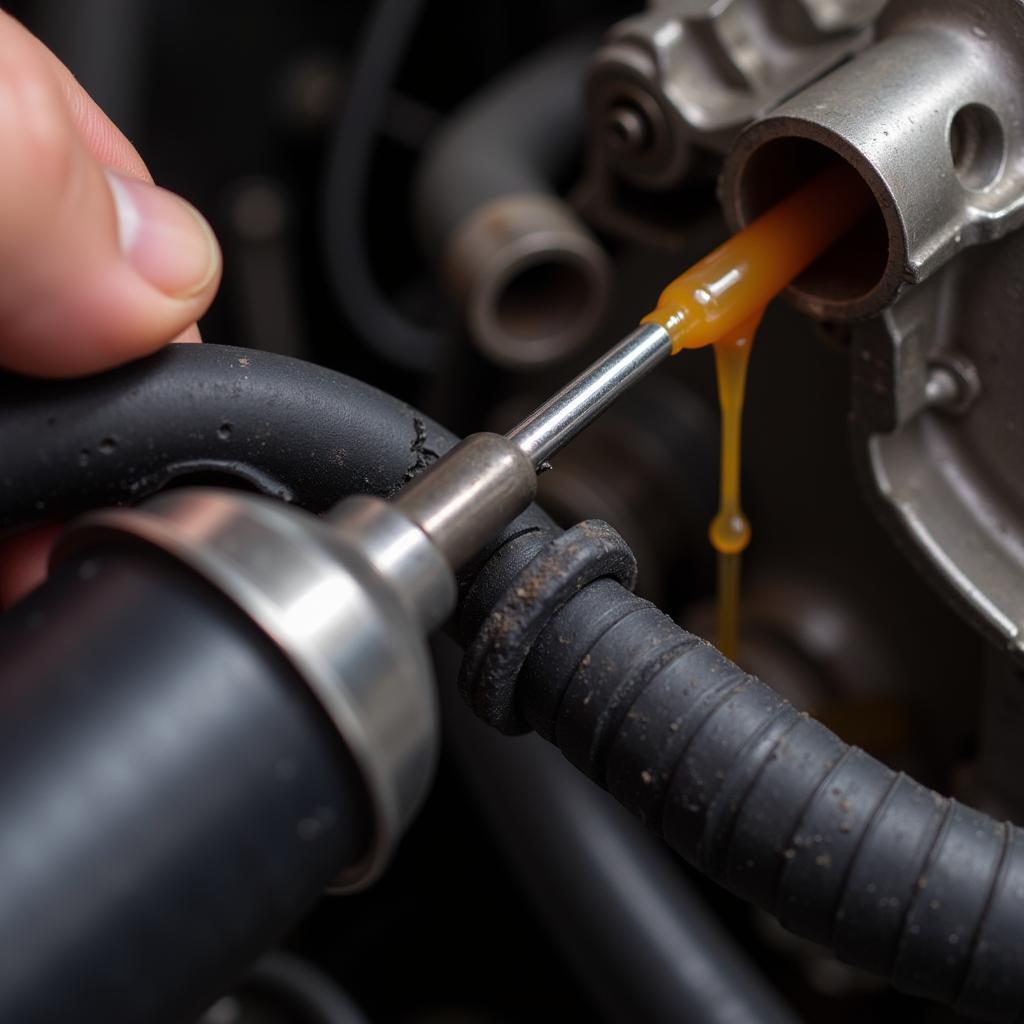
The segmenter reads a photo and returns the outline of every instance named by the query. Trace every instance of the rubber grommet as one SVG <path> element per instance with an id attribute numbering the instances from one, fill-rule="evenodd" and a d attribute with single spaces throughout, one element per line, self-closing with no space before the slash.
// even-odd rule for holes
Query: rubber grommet
<path id="1" fill-rule="evenodd" d="M 549 621 L 579 590 L 598 579 L 610 577 L 629 589 L 635 585 L 637 568 L 634 556 L 622 537 L 608 523 L 588 519 L 548 542 L 514 579 L 490 612 L 465 654 L 458 684 L 464 700 L 479 718 L 509 736 L 531 731 L 517 708 L 516 694 L 517 679 L 535 641 Z"/>

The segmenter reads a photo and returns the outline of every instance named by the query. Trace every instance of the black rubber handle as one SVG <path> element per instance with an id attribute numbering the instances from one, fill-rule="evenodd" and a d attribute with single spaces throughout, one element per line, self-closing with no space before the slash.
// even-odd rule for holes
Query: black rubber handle
<path id="1" fill-rule="evenodd" d="M 363 856 L 371 834 L 362 779 L 325 715 L 270 642 L 211 588 L 155 552 L 129 547 L 97 553 L 59 568 L 47 584 L 0 619 L 0 1021 L 51 1024 L 88 1019 L 113 1024 L 179 1024 L 204 1008 L 250 960 L 284 934 L 334 877 Z"/>

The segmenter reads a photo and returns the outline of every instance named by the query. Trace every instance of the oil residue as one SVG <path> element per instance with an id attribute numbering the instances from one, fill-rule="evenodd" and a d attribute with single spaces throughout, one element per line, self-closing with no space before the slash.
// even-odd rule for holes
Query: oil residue
<path id="1" fill-rule="evenodd" d="M 720 506 L 708 534 L 718 554 L 718 647 L 734 661 L 738 652 L 741 554 L 750 542 L 751 531 L 740 502 L 741 423 L 747 371 L 754 335 L 768 303 L 870 211 L 873 197 L 861 178 L 847 164 L 836 163 L 806 183 L 669 284 L 659 298 L 658 307 L 642 321 L 661 324 L 670 334 L 674 354 L 684 349 L 714 345 L 721 412 Z"/>

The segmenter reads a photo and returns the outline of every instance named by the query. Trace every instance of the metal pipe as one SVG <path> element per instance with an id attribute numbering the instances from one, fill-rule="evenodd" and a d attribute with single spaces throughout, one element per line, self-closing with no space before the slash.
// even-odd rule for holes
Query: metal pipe
<path id="1" fill-rule="evenodd" d="M 671 354 L 671 340 L 667 331 L 658 324 L 646 324 L 634 331 L 557 393 L 506 435 L 527 457 L 536 469 L 541 469 L 548 458 L 570 441 L 626 390 L 642 378 Z"/>
<path id="2" fill-rule="evenodd" d="M 460 568 L 517 515 L 530 505 L 536 495 L 536 474 L 533 466 L 512 442 L 498 434 L 478 433 L 461 442 L 427 472 L 406 485 L 395 498 L 395 507 L 418 526 L 443 553 L 453 568 Z"/>
<path id="3" fill-rule="evenodd" d="M 610 266 L 604 248 L 555 189 L 569 176 L 583 146 L 584 113 L 581 86 L 587 64 L 600 37 L 598 25 L 558 41 L 511 68 L 449 117 L 428 149 L 417 174 L 414 207 L 425 254 L 432 261 L 474 344 L 495 364 L 512 369 L 533 369 L 558 362 L 586 345 L 600 325 L 610 289 Z"/>
<path id="4" fill-rule="evenodd" d="M 720 189 L 724 211 L 731 228 L 743 227 L 829 160 L 845 160 L 859 173 L 875 195 L 877 209 L 839 251 L 818 261 L 794 282 L 787 294 L 802 311 L 821 319 L 855 320 L 873 316 L 891 304 L 907 286 L 922 282 L 966 247 L 999 238 L 1024 222 L 1024 171 L 1018 157 L 1024 141 L 1024 6 L 1017 0 L 997 0 L 981 5 L 951 0 L 892 0 L 877 24 L 877 43 L 745 129 L 725 163 Z"/>
<path id="5" fill-rule="evenodd" d="M 541 406 L 531 416 L 505 436 L 483 433 L 472 435 L 456 447 L 427 472 L 411 481 L 395 498 L 396 508 L 422 529 L 456 569 L 467 563 L 503 526 L 532 502 L 536 493 L 536 472 L 544 467 L 546 461 L 610 405 L 618 397 L 671 354 L 672 343 L 668 330 L 656 324 L 646 324 L 634 331 Z"/>

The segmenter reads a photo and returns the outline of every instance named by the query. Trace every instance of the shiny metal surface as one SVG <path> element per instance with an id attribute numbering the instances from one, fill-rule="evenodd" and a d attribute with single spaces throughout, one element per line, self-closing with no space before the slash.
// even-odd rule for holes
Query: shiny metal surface
<path id="1" fill-rule="evenodd" d="M 454 606 L 455 593 L 451 567 L 445 554 L 416 523 L 395 505 L 371 496 L 352 496 L 337 504 L 323 518 L 332 533 L 348 544 L 355 544 L 385 579 L 391 583 L 410 616 L 427 632 L 442 624 Z"/>
<path id="2" fill-rule="evenodd" d="M 877 22 L 877 43 L 781 105 L 742 133 L 726 162 L 721 183 L 722 202 L 731 227 L 742 227 L 813 169 L 817 151 L 846 160 L 861 174 L 874 193 L 884 225 L 869 244 L 859 248 L 845 264 L 837 260 L 830 274 L 799 278 L 788 294 L 800 309 L 822 319 L 855 319 L 877 314 L 909 286 L 924 281 L 962 249 L 999 238 L 1024 221 L 1024 67 L 1024 4 L 1017 0 L 892 0 Z M 864 277 L 864 265 L 877 262 L 870 280 Z"/>
<path id="3" fill-rule="evenodd" d="M 648 0 L 647 11 L 622 21 L 610 31 L 592 61 L 587 84 L 589 146 L 586 179 L 577 196 L 585 216 L 609 230 L 651 243 L 677 246 L 686 228 L 675 222 L 669 201 L 685 182 L 709 177 L 719 156 L 724 155 L 744 127 L 869 44 L 872 22 L 885 0 Z M 666 201 L 654 204 L 635 198 L 635 191 L 659 193 Z"/>
<path id="4" fill-rule="evenodd" d="M 584 428 L 621 394 L 671 354 L 671 340 L 666 330 L 659 325 L 647 324 L 634 331 L 506 435 L 524 453 L 534 467 L 539 468 L 556 452 Z"/>
<path id="5" fill-rule="evenodd" d="M 361 498 L 339 504 L 326 523 L 286 505 L 237 491 L 197 490 L 167 492 L 138 509 L 101 511 L 85 518 L 65 543 L 94 541 L 98 533 L 127 534 L 165 550 L 209 580 L 248 615 L 283 652 L 323 706 L 364 777 L 376 825 L 373 843 L 360 863 L 337 880 L 337 890 L 352 891 L 368 886 L 383 871 L 398 839 L 426 796 L 437 759 L 439 740 L 438 710 L 424 634 L 453 609 L 456 593 L 451 571 L 420 529 L 383 502 Z"/>
<path id="6" fill-rule="evenodd" d="M 922 571 L 996 645 L 1024 665 L 1024 497 L 1020 469 L 1024 369 L 1019 342 L 1023 305 L 1017 271 L 1024 256 L 1024 55 L 1024 1 L 1015 0 L 890 0 L 876 22 L 876 41 L 856 57 L 794 96 L 742 132 L 726 161 L 719 189 L 727 218 L 734 227 L 743 226 L 827 159 L 843 159 L 858 171 L 874 192 L 878 213 L 836 251 L 798 279 L 787 294 L 801 310 L 821 319 L 862 321 L 852 328 L 853 433 L 861 474 L 882 518 Z"/>
<path id="7" fill-rule="evenodd" d="M 536 493 L 536 474 L 533 465 L 513 442 L 498 434 L 480 433 L 466 438 L 426 472 L 406 486 L 395 499 L 395 507 L 411 521 L 419 525 L 425 534 L 448 559 L 453 568 L 459 568 L 532 502 Z"/>
<path id="8" fill-rule="evenodd" d="M 1024 443 L 1024 348 L 1020 343 L 1024 298 L 1017 284 L 1024 259 L 1024 231 L 1018 231 L 995 243 L 962 255 L 922 285 L 910 290 L 879 318 L 854 327 L 851 352 L 854 451 L 867 490 L 881 518 L 922 572 L 994 645 L 1024 667 L 1024 477 L 1021 472 Z"/>
<path id="9" fill-rule="evenodd" d="M 697 148 L 723 153 L 742 127 L 868 43 L 868 25 L 882 6 L 882 0 L 854 3 L 798 0 L 650 0 L 647 12 L 623 21 L 613 29 L 593 61 L 587 93 L 593 139 L 608 146 L 608 157 L 615 169 L 635 184 L 662 189 L 680 182 Z M 644 146 L 622 149 L 605 129 L 623 107 L 644 121 L 648 137 Z"/>

